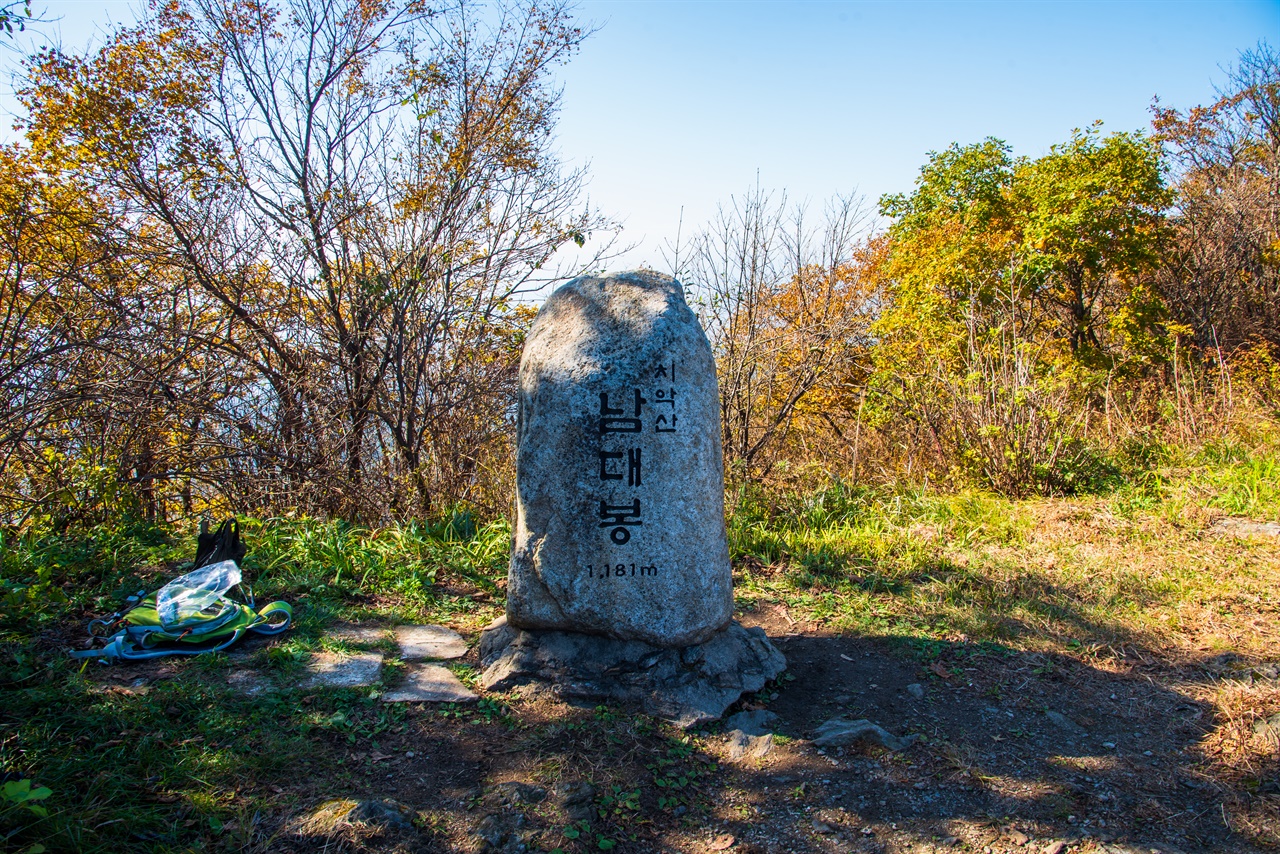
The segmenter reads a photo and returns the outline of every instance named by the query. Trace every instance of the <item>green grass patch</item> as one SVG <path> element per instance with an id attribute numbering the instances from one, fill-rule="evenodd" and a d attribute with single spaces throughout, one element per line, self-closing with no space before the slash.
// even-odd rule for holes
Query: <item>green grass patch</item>
<path id="1" fill-rule="evenodd" d="M 1206 526 L 1214 514 L 1280 520 L 1280 460 L 1276 444 L 1223 442 L 1186 454 L 1152 450 L 1161 464 L 1105 496 L 1017 501 L 987 493 L 832 486 L 809 493 L 781 495 L 749 487 L 731 494 L 728 532 L 740 607 L 783 604 L 793 619 L 819 622 L 831 630 L 897 638 L 905 653 L 925 661 L 1046 647 L 1081 655 L 1104 655 L 1125 647 L 1239 648 L 1241 637 L 1265 646 L 1249 615 L 1279 606 L 1280 575 L 1272 545 L 1210 535 Z M 141 692 L 106 690 L 63 654 L 85 619 L 117 610 L 129 592 L 152 590 L 184 569 L 194 551 L 194 533 L 139 522 L 74 530 L 7 533 L 0 560 L 0 761 L 6 787 L 0 802 L 0 847 L 90 851 L 173 850 L 248 845 L 256 816 L 282 807 L 270 784 L 308 773 L 308 763 L 324 755 L 326 787 L 338 791 L 349 772 L 334 752 L 355 745 L 369 751 L 407 726 L 402 706 L 377 703 L 377 691 L 280 691 L 247 698 L 225 687 L 231 664 L 226 655 L 201 655 Z M 505 521 L 481 523 L 461 512 L 433 522 L 378 529 L 308 518 L 249 519 L 242 525 L 249 552 L 244 572 L 260 602 L 281 597 L 297 606 L 294 629 L 245 663 L 286 689 L 314 650 L 353 651 L 359 646 L 325 633 L 337 621 L 474 621 L 501 593 L 511 534 Z M 595 807 L 623 831 L 636 821 L 637 807 L 673 811 L 696 804 L 704 766 L 674 741 L 651 763 L 652 781 L 611 780 Z M 495 698 L 474 706 L 440 709 L 439 716 L 471 725 L 522 726 L 514 713 Z M 609 741 L 622 719 L 604 707 L 575 726 Z M 454 664 L 463 681 L 475 680 L 473 668 Z"/>

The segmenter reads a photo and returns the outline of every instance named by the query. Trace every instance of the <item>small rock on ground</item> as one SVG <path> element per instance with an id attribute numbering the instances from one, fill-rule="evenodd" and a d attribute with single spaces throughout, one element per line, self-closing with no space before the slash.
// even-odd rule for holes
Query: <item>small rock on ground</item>
<path id="1" fill-rule="evenodd" d="M 413 822 L 418 813 L 410 807 L 391 799 L 362 800 L 351 811 L 348 816 L 349 821 L 390 828 L 406 830 L 413 830 Z"/>
<path id="2" fill-rule="evenodd" d="M 546 798 L 547 793 L 545 789 L 537 786 L 516 781 L 509 781 L 495 784 L 492 793 L 499 803 L 505 806 L 515 806 L 523 804 L 537 804 Z"/>
<path id="3" fill-rule="evenodd" d="M 1050 710 L 1045 712 L 1046 718 L 1057 727 L 1070 732 L 1080 733 L 1084 732 L 1083 728 L 1066 716 L 1058 712 Z"/>
<path id="4" fill-rule="evenodd" d="M 475 702 L 479 697 L 464 686 L 456 676 L 444 666 L 436 664 L 418 664 L 409 666 L 404 682 L 398 689 L 385 693 L 382 698 L 384 702 Z"/>
<path id="5" fill-rule="evenodd" d="M 527 827 L 526 817 L 521 813 L 513 813 L 504 811 L 487 814 L 479 821 L 471 833 L 471 843 L 468 849 L 474 854 L 525 854 L 533 847 L 536 833 Z"/>
<path id="6" fill-rule="evenodd" d="M 1267 740 L 1275 744 L 1280 744 L 1280 713 L 1276 713 L 1267 718 L 1260 718 L 1255 721 L 1252 728 L 1254 734 Z"/>
<path id="7" fill-rule="evenodd" d="M 593 785 L 584 781 L 560 782 L 553 787 L 552 794 L 566 814 L 570 822 L 594 819 L 594 799 L 596 791 Z"/>
<path id="8" fill-rule="evenodd" d="M 906 686 L 907 693 L 915 699 L 920 700 L 924 699 L 925 695 L 925 691 L 922 685 L 918 683 L 911 683 Z"/>
<path id="9" fill-rule="evenodd" d="M 903 750 L 912 745 L 919 737 L 917 733 L 901 738 L 895 737 L 883 728 L 864 719 L 852 721 L 836 718 L 826 722 L 817 729 L 814 744 L 819 747 L 835 747 L 846 746 L 858 741 L 870 741 L 894 752 Z"/>
<path id="10" fill-rule="evenodd" d="M 465 655 L 468 648 L 464 639 L 456 631 L 437 625 L 410 625 L 397 627 L 395 631 L 395 637 L 401 651 L 401 657 L 407 661 L 425 659 L 455 659 Z"/>
<path id="11" fill-rule="evenodd" d="M 733 761 L 745 758 L 758 759 L 763 757 L 772 751 L 773 745 L 773 735 L 768 733 L 757 736 L 748 734 L 740 730 L 734 730 L 729 733 L 728 750 L 728 758 Z"/>
<path id="12" fill-rule="evenodd" d="M 309 675 L 303 687 L 361 687 L 370 685 L 378 680 L 384 656 L 377 653 L 366 653 L 348 656 L 336 653 L 315 653 L 306 667 Z"/>
<path id="13" fill-rule="evenodd" d="M 338 842 L 337 850 L 345 850 L 346 846 L 342 842 L 359 842 L 370 834 L 380 836 L 389 832 L 397 834 L 412 833 L 418 814 L 412 807 L 391 799 L 370 799 L 364 800 L 342 799 L 324 802 L 314 809 L 287 822 L 285 828 L 285 835 L 308 839 L 317 843 L 323 838 L 326 851 L 332 843 Z M 320 850 L 319 844 L 305 850 Z"/>
<path id="14" fill-rule="evenodd" d="M 1017 846 L 1024 846 L 1030 841 L 1030 837 L 1026 834 L 1016 829 L 1012 829 L 1007 832 L 1006 836 L 1008 840 Z"/>
<path id="15" fill-rule="evenodd" d="M 725 719 L 725 732 L 737 730 L 749 736 L 761 736 L 770 732 L 772 727 L 779 719 L 778 715 L 771 711 L 763 709 L 759 710 L 739 712 Z"/>

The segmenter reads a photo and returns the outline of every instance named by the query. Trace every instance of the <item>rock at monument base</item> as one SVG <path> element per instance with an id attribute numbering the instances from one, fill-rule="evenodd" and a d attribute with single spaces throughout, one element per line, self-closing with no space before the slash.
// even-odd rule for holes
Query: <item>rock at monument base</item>
<path id="1" fill-rule="evenodd" d="M 527 685 L 539 686 L 564 700 L 609 701 L 688 727 L 716 719 L 743 694 L 757 691 L 785 670 L 785 659 L 760 628 L 746 629 L 735 621 L 699 645 L 680 648 L 658 647 L 645 642 L 560 631 L 522 630 L 511 626 L 501 617 L 483 633 L 480 643 L 481 664 L 485 667 L 480 681 L 486 690 L 503 691 Z"/>

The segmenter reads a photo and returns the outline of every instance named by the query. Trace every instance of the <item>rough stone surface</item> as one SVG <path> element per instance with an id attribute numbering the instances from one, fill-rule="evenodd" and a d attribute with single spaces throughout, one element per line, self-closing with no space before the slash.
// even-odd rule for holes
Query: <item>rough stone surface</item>
<path id="1" fill-rule="evenodd" d="M 380 627 L 353 625 L 341 625 L 333 628 L 327 632 L 329 636 L 335 639 L 360 644 L 372 644 L 381 642 L 388 637 L 389 629 Z"/>
<path id="2" fill-rule="evenodd" d="M 414 828 L 413 822 L 418 813 L 407 805 L 391 799 L 362 800 L 347 814 L 350 821 L 397 829 L 410 830 Z"/>
<path id="3" fill-rule="evenodd" d="M 827 721 L 818 728 L 813 743 L 819 747 L 838 747 L 847 746 L 858 741 L 869 741 L 895 752 L 906 749 L 919 738 L 914 734 L 899 739 L 883 728 L 864 719 L 851 721 L 838 718 Z"/>
<path id="4" fill-rule="evenodd" d="M 1081 734 L 1086 731 L 1074 721 L 1062 714 L 1053 710 L 1045 711 L 1046 718 L 1057 727 L 1072 733 Z"/>
<path id="5" fill-rule="evenodd" d="M 749 736 L 762 736 L 771 732 L 772 726 L 778 722 L 779 718 L 777 714 L 768 710 L 761 709 L 736 713 L 725 720 L 724 727 L 726 732 L 737 730 Z"/>
<path id="6" fill-rule="evenodd" d="M 424 659 L 452 659 L 464 656 L 467 651 L 467 643 L 457 632 L 441 626 L 431 625 L 398 626 L 395 630 L 395 637 L 400 649 L 402 658 L 406 661 Z"/>
<path id="7" fill-rule="evenodd" d="M 923 700 L 926 692 L 922 685 L 918 683 L 911 683 L 906 686 L 906 690 L 915 700 Z"/>
<path id="8" fill-rule="evenodd" d="M 1269 741 L 1275 745 L 1280 745 L 1280 713 L 1276 713 L 1268 717 L 1261 717 L 1256 719 L 1252 727 L 1253 733 L 1258 736 Z"/>
<path id="9" fill-rule="evenodd" d="M 494 785 L 493 794 L 502 805 L 511 807 L 529 804 L 537 804 L 544 800 L 547 794 L 546 790 L 537 786 L 516 781 L 508 781 Z"/>
<path id="10" fill-rule="evenodd" d="M 506 612 L 513 626 L 528 629 L 573 631 L 673 648 L 701 643 L 728 624 L 732 613 L 731 570 L 725 537 L 719 405 L 715 367 L 710 347 L 677 282 L 654 272 L 637 272 L 602 278 L 582 276 L 550 295 L 531 327 L 521 360 L 517 440 L 517 503 Z"/>
<path id="11" fill-rule="evenodd" d="M 474 854 L 526 854 L 534 848 L 537 832 L 527 827 L 527 818 L 521 813 L 508 811 L 486 814 L 471 832 L 472 841 L 469 850 Z"/>
<path id="12" fill-rule="evenodd" d="M 772 751 L 773 745 L 773 734 L 751 735 L 739 730 L 734 730 L 729 733 L 728 742 L 728 760 L 735 761 L 746 759 L 760 759 Z"/>
<path id="13" fill-rule="evenodd" d="M 361 687 L 370 685 L 377 681 L 381 668 L 383 656 L 377 653 L 367 653 L 348 656 L 336 653 L 315 653 L 306 667 L 309 674 L 304 683 L 304 687 Z"/>
<path id="14" fill-rule="evenodd" d="M 562 781 L 553 788 L 552 795 L 564 811 L 571 822 L 595 819 L 594 801 L 596 790 L 592 784 L 584 781 Z"/>
<path id="15" fill-rule="evenodd" d="M 637 640 L 622 640 L 570 632 L 521 630 L 499 620 L 481 636 L 480 653 L 484 670 L 480 682 L 487 690 L 504 691 L 527 685 L 540 685 L 565 700 L 614 701 L 687 727 L 717 718 L 744 693 L 756 691 L 785 670 L 785 659 L 759 628 L 746 629 L 734 622 L 701 644 L 678 649 L 657 646 Z"/>
<path id="16" fill-rule="evenodd" d="M 472 702 L 478 700 L 478 696 L 467 688 L 452 672 L 442 665 L 434 664 L 417 664 L 408 666 L 405 680 L 398 689 L 385 693 L 382 698 L 384 702 L 449 702 L 453 703 Z"/>

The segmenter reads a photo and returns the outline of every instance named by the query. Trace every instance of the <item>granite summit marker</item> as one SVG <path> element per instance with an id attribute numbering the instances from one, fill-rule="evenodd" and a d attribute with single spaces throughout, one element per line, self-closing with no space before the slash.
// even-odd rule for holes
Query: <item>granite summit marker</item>
<path id="1" fill-rule="evenodd" d="M 684 720 L 714 718 L 703 682 L 714 681 L 716 697 L 757 689 L 786 666 L 760 630 L 748 631 L 732 622 L 732 576 L 725 534 L 718 388 L 711 348 L 677 281 L 644 270 L 607 277 L 581 277 L 555 291 L 540 310 L 528 335 L 521 361 L 517 446 L 517 499 L 505 625 L 487 632 L 481 651 L 487 688 L 541 680 L 563 694 L 624 699 L 650 695 L 649 710 Z M 610 660 L 612 668 L 644 659 L 650 675 L 621 687 L 608 681 L 597 665 Z M 665 670 L 654 663 L 666 657 L 679 665 Z"/>
<path id="2" fill-rule="evenodd" d="M 521 362 L 517 457 L 517 505 L 508 604 L 508 622 L 522 628 L 574 630 L 674 647 L 700 642 L 728 623 L 732 612 L 731 571 L 724 526 L 722 461 L 715 365 L 707 339 L 675 280 L 652 273 L 632 273 L 610 278 L 582 277 L 554 292 L 539 313 L 528 336 Z"/>

